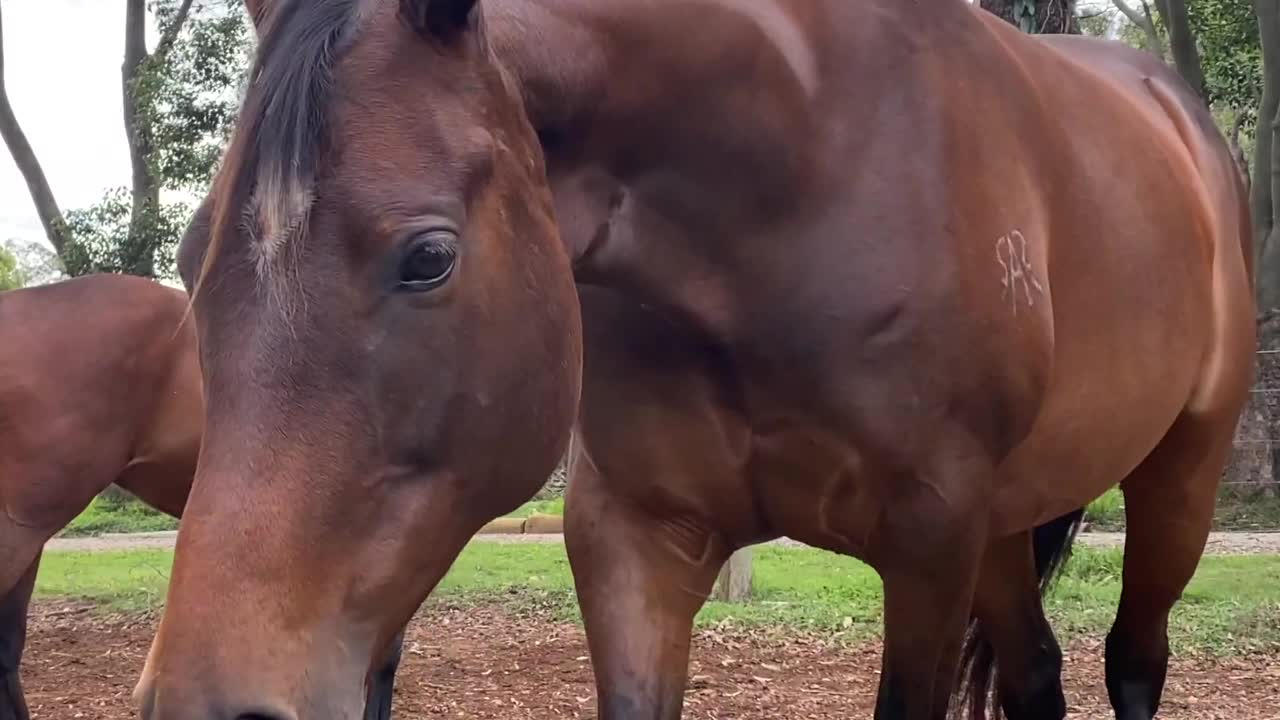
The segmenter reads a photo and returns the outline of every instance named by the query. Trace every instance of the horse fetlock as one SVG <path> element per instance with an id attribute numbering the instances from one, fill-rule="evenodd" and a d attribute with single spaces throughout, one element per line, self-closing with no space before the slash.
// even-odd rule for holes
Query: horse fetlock
<path id="1" fill-rule="evenodd" d="M 661 683 L 656 687 L 646 690 L 638 688 L 630 689 L 616 688 L 601 696 L 599 707 L 601 720 L 678 720 L 681 716 L 684 684 L 682 680 L 674 685 Z"/>
<path id="2" fill-rule="evenodd" d="M 1066 703 L 1061 679 L 1062 653 L 1054 641 L 1051 646 L 1042 646 L 1041 651 L 1032 658 L 1027 678 L 1027 686 L 1019 693 L 1001 688 L 1001 706 L 1008 720 L 1062 720 L 1066 715 Z"/>
<path id="3" fill-rule="evenodd" d="M 29 720 L 29 715 L 19 677 L 19 673 L 16 667 L 10 669 L 0 667 L 0 720 Z"/>
<path id="4" fill-rule="evenodd" d="M 1153 720 L 1159 707 L 1166 679 L 1168 656 L 1167 640 L 1163 635 L 1149 643 L 1135 642 L 1135 638 L 1114 627 L 1106 638 L 1105 661 L 1105 676 L 1109 699 L 1118 720 Z"/>

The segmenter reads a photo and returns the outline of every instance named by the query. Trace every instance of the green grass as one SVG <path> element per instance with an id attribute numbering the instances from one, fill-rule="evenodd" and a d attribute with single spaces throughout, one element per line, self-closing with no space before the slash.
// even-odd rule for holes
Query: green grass
<path id="1" fill-rule="evenodd" d="M 874 572 L 856 560 L 813 549 L 758 547 L 755 551 L 755 596 L 749 604 L 708 603 L 697 617 L 700 625 L 729 621 L 737 625 L 787 628 L 838 636 L 853 641 L 875 636 L 881 620 L 881 583 Z M 1171 620 L 1171 640 L 1177 650 L 1221 654 L 1280 649 L 1280 556 L 1207 556 Z M 578 617 L 567 560 L 562 546 L 473 543 L 464 551 L 433 597 L 432 602 L 467 603 L 502 603 L 515 612 L 541 614 L 575 622 Z M 169 551 L 127 551 L 94 553 L 47 552 L 37 585 L 37 596 L 86 598 L 114 609 L 134 610 L 162 602 L 171 556 Z M 1046 604 L 1057 631 L 1063 639 L 1085 634 L 1101 636 L 1110 625 L 1119 599 L 1121 558 L 1120 551 L 1080 548 Z"/>
<path id="2" fill-rule="evenodd" d="M 1219 499 L 1215 516 L 1215 529 L 1224 530 L 1255 531 L 1272 531 L 1280 529 L 1280 498 L 1263 496 L 1239 497 L 1225 495 Z"/>
<path id="3" fill-rule="evenodd" d="M 1123 493 L 1116 487 L 1109 490 L 1086 507 L 1084 520 L 1090 524 L 1090 529 L 1102 531 L 1118 531 L 1124 529 L 1125 522 Z"/>
<path id="4" fill-rule="evenodd" d="M 98 497 L 59 534 L 63 537 L 76 537 L 93 536 L 110 533 L 129 533 L 174 530 L 179 525 L 176 519 L 154 510 L 137 500 L 111 500 Z M 528 501 L 506 517 L 526 518 L 534 514 L 564 515 L 564 498 Z"/>
<path id="5" fill-rule="evenodd" d="M 1217 501 L 1213 528 L 1217 531 L 1274 531 L 1280 528 L 1280 498 L 1261 496 L 1241 497 L 1224 491 Z M 1090 525 L 1090 530 L 1105 531 L 1123 531 L 1125 527 L 1125 511 L 1123 495 L 1119 488 L 1113 488 L 1086 507 L 1085 519 Z"/>
<path id="6" fill-rule="evenodd" d="M 563 516 L 564 512 L 564 498 L 560 497 L 544 500 L 534 500 L 526 503 L 513 512 L 506 515 L 506 517 L 519 518 L 526 518 L 534 514 L 541 514 Z"/>
<path id="7" fill-rule="evenodd" d="M 90 536 L 108 533 L 127 533 L 172 530 L 177 528 L 177 519 L 154 510 L 137 500 L 117 501 L 98 497 L 59 534 L 65 537 Z"/>
<path id="8" fill-rule="evenodd" d="M 42 559 L 35 592 L 36 598 L 69 598 L 89 600 L 114 610 L 141 610 L 162 604 L 169 577 L 173 554 L 171 550 L 132 550 L 104 552 L 68 552 L 46 551 Z"/>
<path id="9" fill-rule="evenodd" d="M 109 533 L 145 532 L 177 529 L 177 520 L 153 510 L 136 500 L 116 501 L 98 498 L 60 534 L 67 537 L 88 536 Z M 1219 501 L 1215 527 L 1219 530 L 1272 530 L 1280 528 L 1280 498 L 1260 497 L 1246 500 L 1225 497 Z M 1087 506 L 1085 519 L 1094 531 L 1122 531 L 1125 525 L 1123 496 L 1118 488 L 1114 488 Z M 506 517 L 525 518 L 535 514 L 564 515 L 564 497 L 550 499 L 529 501 Z"/>

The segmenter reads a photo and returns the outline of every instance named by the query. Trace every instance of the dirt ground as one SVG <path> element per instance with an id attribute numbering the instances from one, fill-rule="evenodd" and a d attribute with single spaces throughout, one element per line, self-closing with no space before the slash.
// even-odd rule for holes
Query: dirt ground
<path id="1" fill-rule="evenodd" d="M 467 609 L 436 607 L 422 611 L 411 629 L 397 685 L 395 717 L 404 720 L 432 718 L 499 718 L 503 720 L 595 718 L 594 689 L 583 635 L 576 626 L 517 616 L 496 608 Z M 815 637 L 784 637 L 781 633 L 724 629 L 702 631 L 696 639 L 684 717 L 699 720 L 821 720 L 870 716 L 879 667 L 879 646 L 841 649 Z M 124 720 L 133 718 L 130 693 L 147 651 L 155 618 L 139 616 L 104 616 L 83 603 L 42 603 L 33 609 L 24 675 L 33 720 Z M 1171 667 L 1161 718 L 1165 720 L 1280 720 L 1280 656 L 1223 661 L 1180 658 Z M 1066 677 L 1071 719 L 1111 719 L 1103 688 L 1101 647 L 1095 640 L 1068 647 Z"/>

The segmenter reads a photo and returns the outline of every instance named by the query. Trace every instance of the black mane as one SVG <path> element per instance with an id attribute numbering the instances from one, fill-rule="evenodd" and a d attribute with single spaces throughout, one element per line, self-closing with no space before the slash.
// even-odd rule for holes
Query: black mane
<path id="1" fill-rule="evenodd" d="M 309 192 L 321 157 L 327 144 L 328 114 L 334 64 L 353 37 L 358 0 L 286 0 L 278 4 L 260 26 L 259 44 L 249 77 L 250 81 L 237 123 L 236 137 L 228 154 L 227 176 L 221 198 L 223 227 L 236 225 L 225 214 L 248 203 L 266 222 L 294 222 L 299 195 Z"/>

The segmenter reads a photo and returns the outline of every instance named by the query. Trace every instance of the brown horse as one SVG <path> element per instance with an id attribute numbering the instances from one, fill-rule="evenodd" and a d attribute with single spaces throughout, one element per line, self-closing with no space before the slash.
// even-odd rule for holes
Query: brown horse
<path id="1" fill-rule="evenodd" d="M 533 496 L 563 457 L 578 404 L 581 369 L 581 325 L 570 263 L 558 236 L 537 137 L 521 111 L 517 88 L 493 59 L 465 10 L 432 0 L 248 2 L 260 40 L 236 131 L 212 190 L 179 249 L 179 269 L 191 292 L 207 401 L 204 445 L 178 541 L 166 608 L 137 691 L 144 718 L 352 718 L 361 709 L 361 681 L 478 528 Z"/>
<path id="2" fill-rule="evenodd" d="M 1254 334 L 1248 222 L 1241 179 L 1206 109 L 1171 71 L 1147 55 L 1096 40 L 1028 38 L 959 0 L 484 0 L 327 0 L 316 2 L 258 2 L 262 47 L 227 169 L 183 244 L 184 276 L 204 288 L 194 305 L 204 347 L 211 437 L 181 539 L 168 611 L 140 689 L 148 717 L 350 718 L 357 674 L 438 578 L 468 530 L 536 485 L 488 471 L 496 459 L 553 462 L 565 402 L 573 396 L 572 322 L 525 117 L 540 136 L 562 236 L 579 284 L 586 359 L 565 534 L 606 720 L 679 717 L 693 617 L 733 549 L 782 535 L 865 559 L 885 581 L 885 642 L 877 719 L 938 720 L 948 712 L 970 623 L 974 713 L 981 713 L 992 654 L 999 662 L 998 699 L 1010 718 L 1062 718 L 1061 654 L 1041 608 L 1039 588 L 1067 549 L 1084 504 L 1121 482 L 1129 521 L 1122 600 L 1107 646 L 1107 686 L 1118 718 L 1150 720 L 1158 707 L 1168 655 L 1166 619 L 1202 554 L 1222 467 L 1251 377 Z M 394 290 L 413 276 L 414 213 L 423 209 L 449 218 L 451 230 L 427 245 L 458 249 L 424 264 L 453 303 L 423 298 L 421 320 Z M 355 579 L 372 577 L 385 592 L 351 592 Z M 517 329 L 508 303 L 519 288 L 524 317 Z M 499 76 L 518 88 L 526 115 L 519 114 Z"/>
<path id="3" fill-rule="evenodd" d="M 160 511 L 180 516 L 195 468 L 202 425 L 202 398 L 193 329 L 183 321 L 188 295 L 147 279 L 116 275 L 94 275 L 0 294 L 0 504 L 4 511 L 0 516 L 0 720 L 26 720 L 28 713 L 19 680 L 19 668 L 25 640 L 28 607 L 44 543 L 84 510 L 96 495 L 114 481 Z"/>
<path id="4" fill-rule="evenodd" d="M 179 518 L 195 472 L 203 422 L 203 401 L 194 329 L 186 319 L 188 294 L 147 279 L 123 275 L 92 275 L 0 294 L 0 472 L 0 640 L 0 720 L 27 720 L 28 714 L 18 675 L 25 641 L 28 607 L 44 543 L 88 506 L 92 499 L 114 481 L 152 507 Z M 398 637 L 388 658 L 370 680 L 368 719 L 377 720 L 388 717 L 399 648 Z"/>

